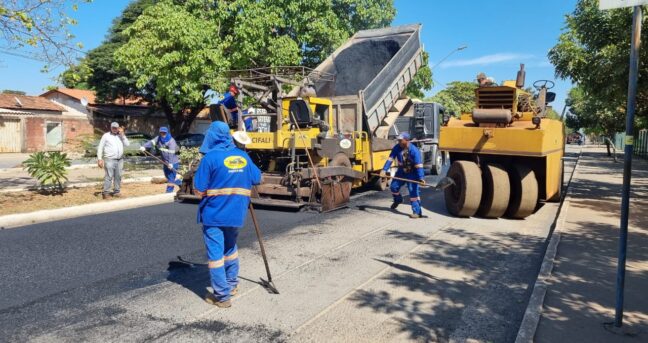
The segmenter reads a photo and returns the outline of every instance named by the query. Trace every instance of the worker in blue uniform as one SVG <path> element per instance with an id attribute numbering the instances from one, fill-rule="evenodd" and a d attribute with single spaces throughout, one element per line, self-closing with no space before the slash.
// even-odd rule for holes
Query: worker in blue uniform
<path id="1" fill-rule="evenodd" d="M 180 180 L 176 180 L 177 171 L 179 167 L 179 159 L 177 155 L 179 151 L 179 147 L 169 131 L 168 128 L 163 126 L 159 128 L 159 135 L 146 143 L 140 147 L 140 151 L 144 151 L 147 149 L 154 148 L 159 151 L 161 160 L 165 162 L 163 169 L 164 174 L 167 180 L 166 192 L 170 193 L 174 191 L 174 186 L 178 186 L 182 183 Z"/>
<path id="2" fill-rule="evenodd" d="M 229 89 L 224 94 L 223 98 L 219 100 L 219 94 L 207 86 L 204 87 L 208 88 L 204 94 L 205 100 L 210 109 L 210 117 L 214 120 L 222 120 L 227 122 L 232 129 L 239 129 L 239 117 L 240 109 L 235 97 L 241 92 L 236 85 L 232 84 L 227 88 Z M 226 110 L 230 114 L 229 119 L 221 116 L 219 107 L 223 106 Z"/>
<path id="3" fill-rule="evenodd" d="M 238 292 L 238 276 L 239 268 L 238 251 L 236 243 L 239 231 L 243 226 L 250 199 L 252 186 L 261 183 L 261 172 L 246 153 L 236 147 L 230 134 L 228 125 L 217 120 L 211 124 L 205 138 L 205 143 L 201 149 L 205 154 L 194 176 L 194 192 L 201 197 L 198 212 L 198 222 L 203 224 L 203 235 L 206 245 L 211 282 L 213 293 L 209 292 L 205 297 L 205 302 L 224 308 L 231 306 L 230 298 Z"/>
<path id="4" fill-rule="evenodd" d="M 398 168 L 395 176 L 401 178 L 424 183 L 424 173 L 422 156 L 420 150 L 413 144 L 411 144 L 411 138 L 408 132 L 403 132 L 398 137 L 398 144 L 394 146 L 381 172 L 381 177 L 385 177 L 394 160 L 398 160 Z M 406 182 L 408 189 L 413 213 L 409 216 L 412 218 L 422 218 L 422 212 L 419 191 L 419 184 L 395 179 L 393 179 L 390 187 L 393 197 L 393 203 L 390 209 L 395 209 L 403 202 L 403 198 L 400 193 L 400 189 Z"/>

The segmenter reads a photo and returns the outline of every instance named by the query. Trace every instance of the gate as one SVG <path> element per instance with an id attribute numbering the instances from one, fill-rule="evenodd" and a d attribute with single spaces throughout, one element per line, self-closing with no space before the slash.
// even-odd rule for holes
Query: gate
<path id="1" fill-rule="evenodd" d="M 20 119 L 12 119 L 0 118 L 0 152 L 21 152 L 22 146 L 21 123 Z"/>

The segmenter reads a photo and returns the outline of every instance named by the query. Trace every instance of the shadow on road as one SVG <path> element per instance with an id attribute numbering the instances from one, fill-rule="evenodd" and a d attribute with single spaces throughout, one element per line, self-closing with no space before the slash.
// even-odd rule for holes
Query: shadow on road
<path id="1" fill-rule="evenodd" d="M 399 263 L 382 260 L 376 260 L 395 268 L 380 279 L 397 290 L 359 290 L 349 298 L 359 307 L 367 308 L 374 312 L 388 314 L 397 325 L 397 331 L 408 334 L 409 339 L 419 341 L 447 341 L 452 338 L 461 341 L 473 339 L 484 341 L 513 342 L 524 313 L 529 293 L 535 280 L 536 266 L 539 262 L 543 238 L 535 236 L 529 236 L 511 232 L 482 234 L 461 229 L 451 228 L 445 230 L 452 238 L 426 240 L 422 234 L 391 231 L 386 234 L 395 239 L 414 241 L 425 244 L 406 261 Z"/>

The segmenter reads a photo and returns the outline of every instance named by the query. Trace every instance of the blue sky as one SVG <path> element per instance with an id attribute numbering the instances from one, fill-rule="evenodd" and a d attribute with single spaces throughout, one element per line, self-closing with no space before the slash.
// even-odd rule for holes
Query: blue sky
<path id="1" fill-rule="evenodd" d="M 527 71 L 527 85 L 538 79 L 554 79 L 554 70 L 546 57 L 548 50 L 555 44 L 564 22 L 564 16 L 575 8 L 576 0 L 535 1 L 499 0 L 477 1 L 473 0 L 395 0 L 397 14 L 393 25 L 416 23 L 424 25 L 421 35 L 426 51 L 430 54 L 430 64 L 434 65 L 459 46 L 467 45 L 466 49 L 453 54 L 433 70 L 435 86 L 430 95 L 440 91 L 446 83 L 456 80 L 473 80 L 478 72 L 483 72 L 499 81 L 515 78 L 519 63 L 525 63 Z M 0 89 L 13 89 L 25 91 L 29 94 L 40 94 L 46 86 L 56 84 L 55 78 L 63 69 L 56 69 L 47 74 L 41 73 L 42 63 L 0 53 Z M 72 31 L 88 50 L 101 43 L 113 19 L 118 16 L 130 0 L 97 0 L 89 4 L 82 4 L 75 16 L 79 23 Z M 571 85 L 568 81 L 555 80 L 557 97 L 554 107 L 559 113 L 562 109 L 565 96 Z"/>

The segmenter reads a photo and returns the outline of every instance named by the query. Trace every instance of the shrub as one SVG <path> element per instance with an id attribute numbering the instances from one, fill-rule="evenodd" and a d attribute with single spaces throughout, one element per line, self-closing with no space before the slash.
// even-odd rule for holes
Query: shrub
<path id="1" fill-rule="evenodd" d="M 189 148 L 181 147 L 179 153 L 180 167 L 178 171 L 181 175 L 185 175 L 186 173 L 190 171 L 197 166 L 203 155 L 199 153 L 199 148 L 197 147 Z"/>
<path id="2" fill-rule="evenodd" d="M 67 179 L 67 171 L 65 168 L 71 165 L 70 160 L 65 153 L 57 152 L 37 152 L 30 155 L 29 158 L 22 163 L 29 175 L 37 180 L 42 188 L 52 188 L 59 191 L 63 190 L 63 184 Z"/>

